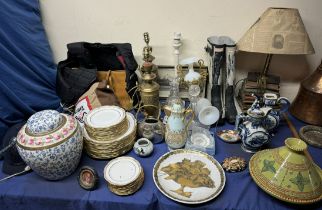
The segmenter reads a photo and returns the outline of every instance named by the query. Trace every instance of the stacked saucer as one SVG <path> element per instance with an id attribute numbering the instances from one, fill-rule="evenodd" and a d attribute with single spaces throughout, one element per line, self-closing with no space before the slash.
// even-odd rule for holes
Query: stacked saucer
<path id="1" fill-rule="evenodd" d="M 130 150 L 133 146 L 136 138 L 136 120 L 134 116 L 130 113 L 126 113 L 122 108 L 115 106 L 102 106 L 91 111 L 86 117 L 84 121 L 85 125 L 84 134 L 84 139 L 85 149 L 88 155 L 94 158 L 101 159 L 107 159 L 116 157 L 121 155 L 125 153 Z"/>
<path id="2" fill-rule="evenodd" d="M 142 185 L 144 181 L 144 174 L 143 169 L 138 161 L 131 157 L 124 156 L 112 160 L 105 166 L 104 171 L 104 177 L 107 182 L 107 185 L 110 191 L 118 195 L 129 195 L 135 193 Z"/>

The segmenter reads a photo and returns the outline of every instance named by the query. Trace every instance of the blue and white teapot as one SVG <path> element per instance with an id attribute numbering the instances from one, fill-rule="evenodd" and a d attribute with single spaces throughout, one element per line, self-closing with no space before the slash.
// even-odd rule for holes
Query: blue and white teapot
<path id="1" fill-rule="evenodd" d="M 290 101 L 285 97 L 279 97 L 275 94 L 273 93 L 265 93 L 263 96 L 264 107 L 269 107 L 273 108 L 274 106 L 278 106 L 283 105 L 281 109 L 272 109 L 269 113 L 265 123 L 265 126 L 268 131 L 271 132 L 275 131 L 279 125 L 281 114 L 287 111 L 290 105 Z"/>
<path id="2" fill-rule="evenodd" d="M 271 107 L 261 107 L 260 102 L 257 96 L 256 99 L 252 105 L 247 111 L 247 113 L 242 113 L 238 115 L 237 114 L 235 128 L 237 130 L 242 142 L 242 149 L 247 152 L 254 153 L 261 149 L 262 146 L 268 143 L 270 139 L 270 135 L 266 127 L 265 123 L 267 122 L 267 118 L 269 113 L 272 109 Z"/>

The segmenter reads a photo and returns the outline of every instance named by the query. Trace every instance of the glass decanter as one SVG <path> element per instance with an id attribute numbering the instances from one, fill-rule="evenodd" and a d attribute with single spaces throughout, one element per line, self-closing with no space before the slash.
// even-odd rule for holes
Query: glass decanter
<path id="1" fill-rule="evenodd" d="M 179 95 L 179 79 L 177 78 L 170 78 L 170 92 L 169 97 L 168 97 L 164 106 L 164 111 L 166 115 L 166 116 L 170 116 L 171 112 L 171 108 L 174 103 L 178 104 L 182 104 L 183 108 L 185 106 L 184 102 Z"/>

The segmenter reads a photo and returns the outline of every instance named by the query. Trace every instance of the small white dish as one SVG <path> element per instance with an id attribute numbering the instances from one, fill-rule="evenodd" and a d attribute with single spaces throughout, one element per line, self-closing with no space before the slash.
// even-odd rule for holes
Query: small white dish
<path id="1" fill-rule="evenodd" d="M 225 142 L 229 143 L 233 143 L 237 142 L 241 140 L 237 130 L 234 130 L 226 129 L 224 130 L 218 131 L 217 134 L 218 137 Z"/>

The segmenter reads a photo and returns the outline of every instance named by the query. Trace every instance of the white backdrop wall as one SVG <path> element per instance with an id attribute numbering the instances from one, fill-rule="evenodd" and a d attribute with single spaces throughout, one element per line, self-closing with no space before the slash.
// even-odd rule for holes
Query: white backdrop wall
<path id="1" fill-rule="evenodd" d="M 141 63 L 143 43 L 143 32 L 149 32 L 151 39 L 150 44 L 153 48 L 153 54 L 156 58 L 154 63 L 164 65 L 171 65 L 175 63 L 172 45 L 173 32 L 181 32 L 183 37 L 182 58 L 196 56 L 207 61 L 206 53 L 204 51 L 207 37 L 214 35 L 227 35 L 237 41 L 268 7 L 283 7 L 298 8 L 306 28 L 316 52 L 314 55 L 279 55 L 273 56 L 270 73 L 280 75 L 282 80 L 281 87 L 281 95 L 294 99 L 298 90 L 299 82 L 315 69 L 321 61 L 322 55 L 322 10 L 322 0 L 233 0 L 227 1 L 217 0 L 98 0 L 40 0 L 43 20 L 49 41 L 54 54 L 55 62 L 66 59 L 66 44 L 71 42 L 82 41 L 107 43 L 120 42 L 131 42 L 137 62 Z M 265 55 L 252 53 L 238 52 L 236 59 L 237 76 L 236 80 L 245 77 L 248 71 L 260 71 L 264 65 Z"/>

